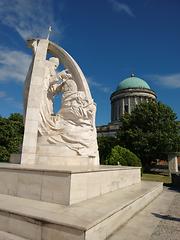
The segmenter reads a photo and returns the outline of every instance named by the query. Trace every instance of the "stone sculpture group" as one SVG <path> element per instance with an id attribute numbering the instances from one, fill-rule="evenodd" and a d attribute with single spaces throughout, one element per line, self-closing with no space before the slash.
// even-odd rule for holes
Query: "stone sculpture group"
<path id="1" fill-rule="evenodd" d="M 59 60 L 53 57 L 47 62 L 47 72 L 44 81 L 43 98 L 41 99 L 40 116 L 40 120 L 38 128 L 41 136 L 46 136 L 49 143 L 54 144 L 63 143 L 71 149 L 75 151 L 80 155 L 91 156 L 95 156 L 97 149 L 94 149 L 94 141 L 92 141 L 93 135 L 94 134 L 93 130 L 95 115 L 96 107 L 93 102 L 89 103 L 83 91 L 78 91 L 77 85 L 73 78 L 71 73 L 68 72 L 68 70 L 64 70 L 57 74 L 55 70 L 57 68 Z M 62 99 L 61 108 L 57 114 L 54 114 L 53 109 L 53 99 L 55 95 L 63 92 Z"/>
<path id="2" fill-rule="evenodd" d="M 48 149 L 59 146 L 58 151 L 51 150 L 51 158 L 56 155 L 56 160 L 51 159 L 48 160 L 50 164 L 62 164 L 61 157 L 82 157 L 87 158 L 87 164 L 91 163 L 97 165 L 98 163 L 98 158 L 97 137 L 95 123 L 96 104 L 94 102 L 91 96 L 85 77 L 75 61 L 70 56 L 72 62 L 76 63 L 74 67 L 69 64 L 70 69 L 66 67 L 68 60 L 65 55 L 64 60 L 59 57 L 51 57 L 47 60 L 45 55 L 45 59 L 36 59 L 36 56 L 40 47 L 40 41 L 32 40 L 31 45 L 33 48 L 34 56 L 27 75 L 25 83 L 25 92 L 24 109 L 25 115 L 27 115 L 29 106 L 28 105 L 29 98 L 34 98 L 34 94 L 29 94 L 33 79 L 37 79 L 33 75 L 33 71 L 40 71 L 35 69 L 38 62 L 42 61 L 43 75 L 42 73 L 39 95 L 37 100 L 39 104 L 36 108 L 36 111 L 38 115 L 36 134 L 37 141 L 35 153 L 35 163 L 42 163 L 42 150 L 38 150 L 44 146 L 44 155 L 47 154 L 45 148 Z M 61 108 L 55 115 L 53 108 L 53 99 L 58 94 L 62 94 L 61 101 Z M 65 69 L 59 72 L 57 71 L 58 65 L 64 65 Z M 80 72 L 80 77 L 77 81 L 77 78 L 73 72 Z M 22 152 L 22 162 L 28 163 L 23 156 Z M 25 129 L 29 127 L 25 120 Z M 26 154 L 26 147 L 24 146 L 24 151 Z M 40 49 L 41 53 L 45 49 Z M 89 159 L 94 159 L 90 163 Z M 48 53 L 48 44 L 46 48 Z M 83 83 L 85 83 L 85 87 L 83 87 Z M 57 159 L 59 156 L 59 162 Z"/>

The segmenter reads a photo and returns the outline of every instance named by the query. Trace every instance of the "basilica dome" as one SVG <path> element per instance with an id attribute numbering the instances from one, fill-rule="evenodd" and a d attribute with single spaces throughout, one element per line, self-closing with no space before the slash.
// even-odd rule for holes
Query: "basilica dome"
<path id="1" fill-rule="evenodd" d="M 141 89 L 150 89 L 150 86 L 142 79 L 134 76 L 136 75 L 132 74 L 131 77 L 127 78 L 120 82 L 117 88 L 117 92 L 119 90 L 128 89 L 132 89 L 136 88 Z"/>
<path id="2" fill-rule="evenodd" d="M 155 92 L 151 89 L 147 82 L 140 78 L 135 76 L 134 74 L 131 74 L 131 76 L 121 81 L 116 89 L 111 95 L 110 100 L 111 98 L 111 122 L 113 123 L 119 121 L 120 121 L 121 117 L 126 113 L 131 114 L 131 113 L 137 105 L 143 102 L 147 102 L 152 100 L 156 100 L 156 96 Z"/>

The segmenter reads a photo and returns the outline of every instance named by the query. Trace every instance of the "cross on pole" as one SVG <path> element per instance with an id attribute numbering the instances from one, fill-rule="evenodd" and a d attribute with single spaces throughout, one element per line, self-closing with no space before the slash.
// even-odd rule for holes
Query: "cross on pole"
<path id="1" fill-rule="evenodd" d="M 47 40 L 49 40 L 50 34 L 52 30 L 52 28 L 53 27 L 49 26 L 47 38 Z"/>

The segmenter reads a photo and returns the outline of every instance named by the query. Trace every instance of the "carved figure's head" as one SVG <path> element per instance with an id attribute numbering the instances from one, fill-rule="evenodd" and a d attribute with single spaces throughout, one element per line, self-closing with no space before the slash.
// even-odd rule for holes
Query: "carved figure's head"
<path id="1" fill-rule="evenodd" d="M 49 61 L 53 63 L 55 66 L 56 69 L 59 65 L 59 59 L 55 57 L 51 57 L 50 59 L 49 57 Z"/>

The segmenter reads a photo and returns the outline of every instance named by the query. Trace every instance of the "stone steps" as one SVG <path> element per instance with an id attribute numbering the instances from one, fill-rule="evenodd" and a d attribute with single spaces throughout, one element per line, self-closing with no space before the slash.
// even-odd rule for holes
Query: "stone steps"
<path id="1" fill-rule="evenodd" d="M 107 240 L 167 240 L 178 240 L 180 236 L 179 233 L 180 226 L 180 222 L 174 220 L 178 218 L 178 214 L 180 218 L 180 204 L 179 206 L 180 194 L 178 192 L 165 187 L 160 195 L 151 203 L 138 213 L 132 218 L 122 227 L 121 227 L 110 236 Z"/>
<path id="2" fill-rule="evenodd" d="M 78 240 L 101 240 L 105 239 L 134 215 L 143 208 L 162 192 L 162 183 L 150 182 L 142 182 L 137 184 L 108 193 L 70 206 L 66 206 L 53 203 L 42 202 L 40 201 L 0 194 L 0 230 L 13 234 L 20 237 L 32 240 Z"/>
<path id="3" fill-rule="evenodd" d="M 16 236 L 16 235 L 1 231 L 0 232 L 0 240 L 29 240 L 26 238 L 24 238 Z"/>

